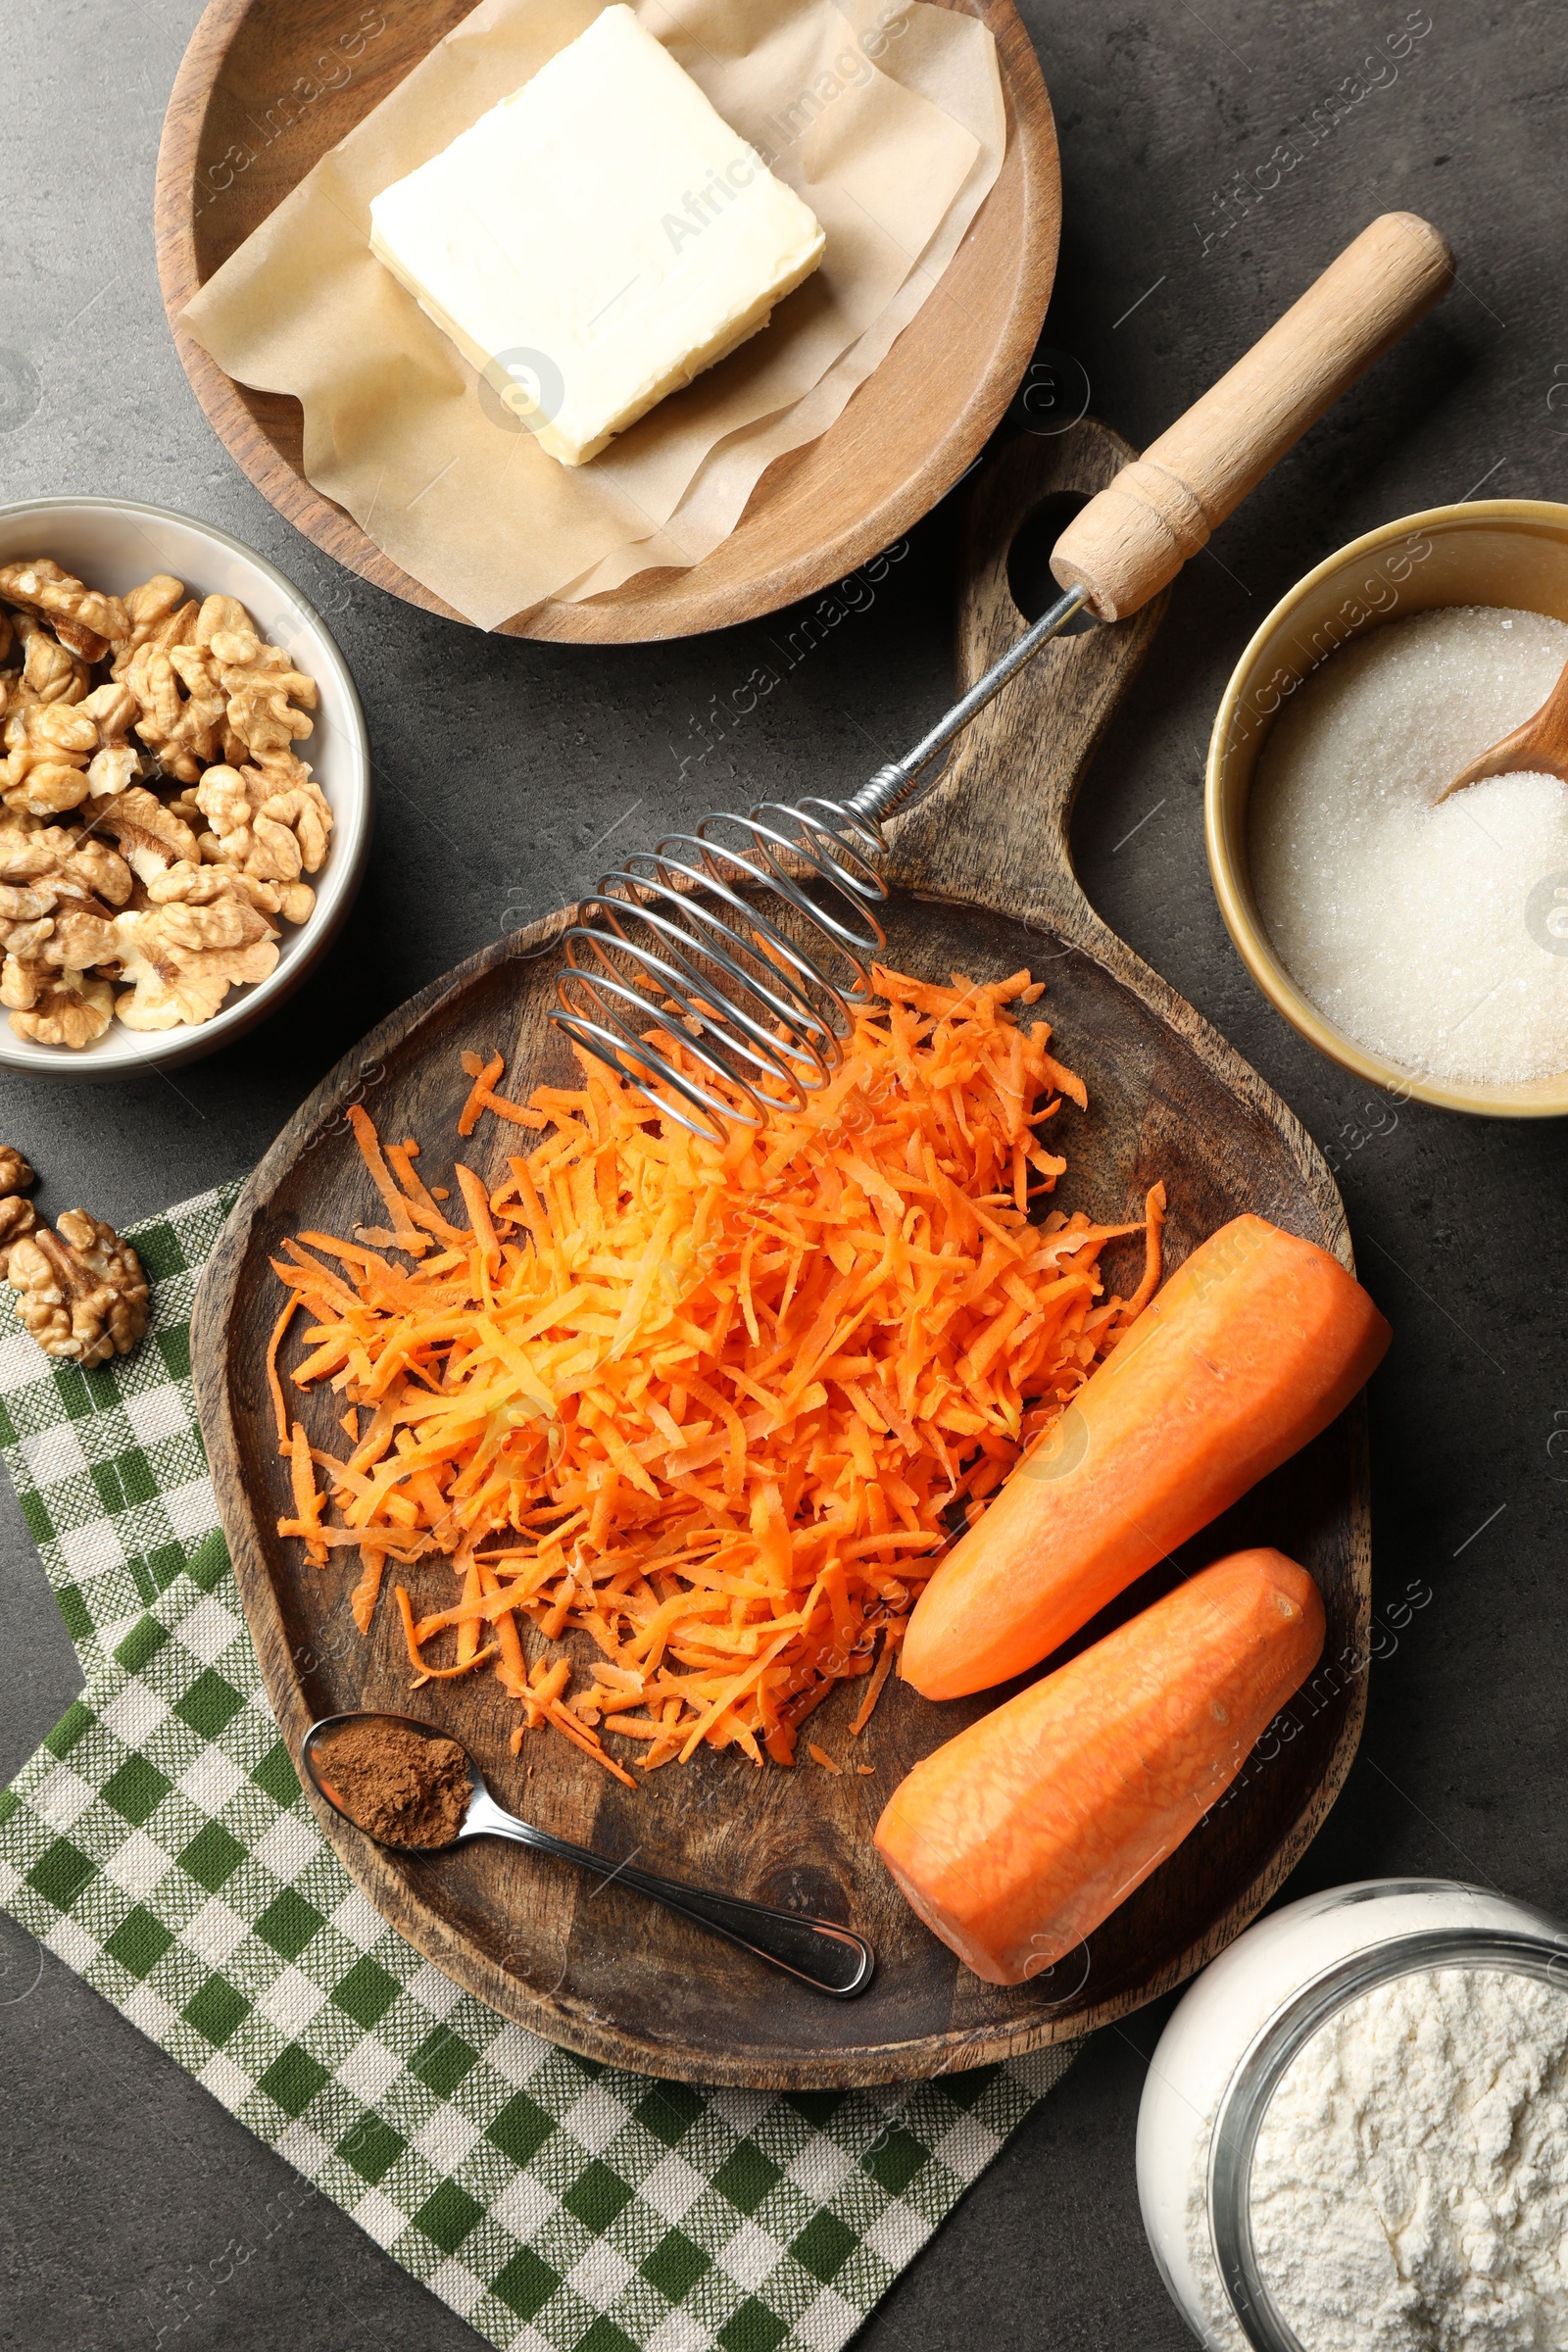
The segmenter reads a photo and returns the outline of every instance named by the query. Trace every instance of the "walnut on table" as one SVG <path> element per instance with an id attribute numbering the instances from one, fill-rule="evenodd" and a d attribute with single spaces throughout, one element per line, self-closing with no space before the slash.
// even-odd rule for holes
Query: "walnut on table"
<path id="1" fill-rule="evenodd" d="M 36 1211 L 32 1203 L 20 1196 L 0 1198 L 0 1281 L 7 1279 L 12 1250 L 16 1244 L 33 1233 L 38 1223 Z"/>
<path id="2" fill-rule="evenodd" d="M 47 1354 L 93 1367 L 129 1351 L 147 1329 L 150 1287 L 134 1249 L 119 1237 L 113 1227 L 78 1209 L 60 1215 L 57 1233 L 43 1227 L 15 1241 L 10 1250 L 5 1278 L 19 1295 L 14 1311 Z"/>
<path id="3" fill-rule="evenodd" d="M 37 1181 L 33 1169 L 16 1148 L 0 1145 L 0 1275 L 19 1295 L 14 1311 L 48 1353 L 92 1367 L 129 1349 L 146 1330 L 150 1289 L 135 1250 L 107 1224 L 78 1209 L 61 1215 L 57 1233 L 40 1224 L 33 1204 L 22 1197 Z"/>
<path id="4" fill-rule="evenodd" d="M 10 1146 L 0 1146 L 0 1280 L 4 1279 L 11 1250 L 15 1243 L 35 1229 L 38 1221 L 34 1204 L 22 1196 L 36 1182 L 35 1173 L 23 1155 Z"/>

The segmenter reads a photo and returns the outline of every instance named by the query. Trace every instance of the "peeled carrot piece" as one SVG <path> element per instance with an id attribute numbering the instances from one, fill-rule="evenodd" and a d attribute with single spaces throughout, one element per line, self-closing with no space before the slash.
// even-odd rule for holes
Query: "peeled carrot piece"
<path id="1" fill-rule="evenodd" d="M 1138 1578 L 1327 1427 L 1368 1379 L 1390 1344 L 1390 1328 L 1365 1292 L 1329 1252 L 1250 1214 L 1226 1224 L 1189 1257 L 929 1580 L 908 1624 L 901 1672 L 926 1697 L 943 1700 L 988 1688 L 1038 1663 Z"/>
<path id="2" fill-rule="evenodd" d="M 1181 1842 L 1233 1781 L 1261 1733 L 1311 1671 L 1323 1649 L 1323 1605 L 1310 1576 L 1276 1550 L 1255 1548 L 1221 1560 L 949 1741 L 912 1769 L 882 1813 L 874 1842 L 915 1913 L 984 1981 L 1023 1983 L 1074 1950 Z"/>

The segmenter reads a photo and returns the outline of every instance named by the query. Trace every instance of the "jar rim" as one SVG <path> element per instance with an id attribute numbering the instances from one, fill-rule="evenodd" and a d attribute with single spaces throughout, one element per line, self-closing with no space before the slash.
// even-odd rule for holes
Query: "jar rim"
<path id="1" fill-rule="evenodd" d="M 1251 2230 L 1250 2185 L 1257 2136 L 1274 2092 L 1291 2063 L 1334 2014 L 1355 1997 L 1406 1975 L 1454 1967 L 1493 1968 L 1544 1980 L 1568 1992 L 1568 1932 L 1538 1911 L 1539 1931 L 1482 1926 L 1405 1930 L 1329 1965 L 1309 1980 L 1256 2034 L 1236 2065 L 1216 2112 L 1208 2153 L 1207 2204 L 1213 2256 L 1227 2304 L 1251 2352 L 1308 2352 L 1279 2310 L 1261 2274 Z"/>

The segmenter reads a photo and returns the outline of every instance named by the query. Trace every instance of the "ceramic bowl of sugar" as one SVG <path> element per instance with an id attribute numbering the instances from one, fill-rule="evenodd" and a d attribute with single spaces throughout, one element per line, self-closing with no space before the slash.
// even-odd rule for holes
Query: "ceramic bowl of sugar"
<path id="1" fill-rule="evenodd" d="M 1492 778 L 1437 805 L 1446 783 L 1542 706 L 1568 661 L 1568 505 L 1501 500 L 1442 508 L 1395 521 L 1353 542 L 1308 573 L 1270 613 L 1243 655 L 1221 701 L 1207 757 L 1206 828 L 1210 870 L 1223 918 L 1251 975 L 1282 1016 L 1326 1056 L 1388 1092 L 1488 1116 L 1553 1116 L 1568 1113 L 1568 784 L 1528 770 Z"/>

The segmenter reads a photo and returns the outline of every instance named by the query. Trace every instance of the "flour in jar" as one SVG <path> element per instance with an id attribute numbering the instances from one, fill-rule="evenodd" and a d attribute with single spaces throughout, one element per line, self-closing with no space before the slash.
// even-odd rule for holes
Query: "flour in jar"
<path id="1" fill-rule="evenodd" d="M 1260 2127 L 1251 2170 L 1250 2218 L 1260 2271 L 1281 2313 L 1308 2352 L 1559 2352 L 1568 2342 L 1568 1989 L 1513 1970 L 1462 1967 L 1404 1975 L 1348 2002 L 1305 2044 L 1279 2081 Z M 1200 2187 L 1189 2209 L 1190 2244 L 1207 2236 L 1206 2203 Z M 1216 2309 L 1211 2343 L 1242 2347 L 1234 2318 Z M 1218 2289 L 1211 2248 L 1204 2247 L 1204 2272 Z"/>
<path id="2" fill-rule="evenodd" d="M 1250 856 L 1259 909 L 1276 953 L 1316 1007 L 1358 1044 L 1413 1072 L 1475 1082 L 1514 1083 L 1568 1070 L 1568 787 L 1551 775 L 1518 772 L 1488 780 L 1433 805 L 1463 765 L 1510 733 L 1544 704 L 1568 657 L 1568 624 L 1532 612 L 1456 606 L 1383 624 L 1330 656 L 1282 710 L 1260 759 L 1250 808 Z"/>

